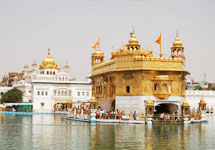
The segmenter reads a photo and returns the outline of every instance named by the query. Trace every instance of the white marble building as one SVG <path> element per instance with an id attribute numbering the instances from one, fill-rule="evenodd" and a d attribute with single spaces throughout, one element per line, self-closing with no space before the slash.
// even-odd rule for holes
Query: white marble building
<path id="1" fill-rule="evenodd" d="M 168 103 L 174 104 L 172 108 L 171 107 L 172 111 L 173 112 L 177 111 L 177 107 L 178 107 L 180 111 L 181 107 L 181 105 L 183 100 L 185 99 L 187 100 L 191 110 L 193 111 L 194 109 L 196 112 L 199 107 L 199 103 L 202 98 L 204 98 L 206 103 L 207 111 L 207 112 L 211 112 L 215 110 L 215 91 L 203 90 L 185 90 L 185 93 L 186 97 L 184 97 L 170 96 L 162 100 L 159 100 L 157 97 L 153 96 L 117 96 L 116 99 L 117 97 L 116 105 L 118 109 L 132 112 L 132 110 L 136 110 L 138 112 L 143 113 L 144 113 L 145 109 L 145 105 L 147 101 L 147 99 L 153 100 L 154 102 L 154 106 L 157 106 L 161 104 L 170 104 Z"/>
<path id="2" fill-rule="evenodd" d="M 211 111 L 215 110 L 215 91 L 203 90 L 187 90 L 185 91 L 186 97 L 186 98 L 190 106 L 190 107 L 193 111 L 194 108 L 195 110 L 198 109 L 200 100 L 203 98 L 204 98 L 206 103 L 207 111 L 211 112 Z"/>
<path id="3" fill-rule="evenodd" d="M 92 89 L 91 82 L 88 78 L 86 81 L 78 81 L 74 78 L 71 78 L 69 72 L 69 66 L 67 63 L 63 68 L 59 68 L 57 64 L 55 64 L 55 60 L 50 56 L 50 49 L 48 49 L 48 56 L 43 59 L 42 63 L 38 68 L 36 61 L 34 60 L 31 70 L 27 64 L 24 67 L 24 76 L 23 80 L 19 81 L 12 86 L 14 87 L 0 87 L 0 93 L 4 93 L 11 89 L 15 87 L 23 92 L 23 102 L 33 102 L 33 112 L 53 112 L 55 104 L 71 104 L 71 102 L 74 104 L 79 105 L 82 103 L 87 103 L 90 101 L 92 94 Z"/>
<path id="4" fill-rule="evenodd" d="M 33 111 L 36 112 L 53 112 L 54 110 L 54 106 L 57 104 L 62 104 L 75 103 L 79 104 L 82 103 L 89 102 L 91 98 L 92 89 L 90 80 L 84 81 L 75 81 L 77 80 L 71 78 L 69 74 L 69 66 L 67 63 L 63 69 L 59 69 L 58 65 L 54 63 L 56 62 L 55 61 L 50 55 L 50 48 L 47 57 L 43 59 L 42 63 L 39 68 L 39 70 L 37 70 L 36 66 L 31 75 L 31 83 L 33 107 Z"/>

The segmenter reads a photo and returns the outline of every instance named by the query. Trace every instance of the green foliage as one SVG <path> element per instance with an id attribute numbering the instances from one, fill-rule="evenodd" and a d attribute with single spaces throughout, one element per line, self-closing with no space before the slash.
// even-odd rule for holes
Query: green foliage
<path id="1" fill-rule="evenodd" d="M 203 88 L 199 85 L 195 87 L 195 90 L 203 90 Z"/>
<path id="2" fill-rule="evenodd" d="M 210 90 L 214 91 L 215 89 L 215 87 L 211 87 L 206 90 Z"/>
<path id="3" fill-rule="evenodd" d="M 8 91 L 4 94 L 3 95 L 1 99 L 2 103 L 20 103 L 24 100 L 21 99 L 23 99 L 22 95 L 23 95 L 22 91 L 18 90 L 20 89 L 14 88 Z"/>

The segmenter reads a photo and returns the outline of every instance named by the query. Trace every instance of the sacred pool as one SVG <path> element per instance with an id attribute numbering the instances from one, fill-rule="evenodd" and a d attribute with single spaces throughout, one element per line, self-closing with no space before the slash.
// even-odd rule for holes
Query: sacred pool
<path id="1" fill-rule="evenodd" d="M 200 123 L 184 125 L 185 124 L 169 123 L 159 123 L 151 125 L 139 124 L 122 124 L 98 123 L 94 125 L 82 122 L 66 120 L 66 117 L 62 115 L 38 114 L 30 115 L 0 114 L 0 149 L 7 150 L 24 150 L 47 149 L 53 150 L 83 149 L 123 149 L 145 149 L 149 150 L 156 149 L 171 149 L 178 150 L 186 149 L 201 150 L 214 149 L 215 146 L 214 141 L 214 133 L 215 115 L 207 115 L 208 123 Z"/>

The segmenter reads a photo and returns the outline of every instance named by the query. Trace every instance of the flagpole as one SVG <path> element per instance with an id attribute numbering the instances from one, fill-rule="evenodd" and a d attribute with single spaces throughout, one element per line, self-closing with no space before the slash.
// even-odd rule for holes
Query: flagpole
<path id="1" fill-rule="evenodd" d="M 99 38 L 99 50 L 101 50 L 100 47 L 101 42 L 100 39 L 100 35 Z"/>
<path id="2" fill-rule="evenodd" d="M 162 57 L 164 55 L 162 54 L 162 50 L 161 50 L 161 41 L 160 41 L 160 57 Z M 161 33 L 160 33 L 160 37 L 161 37 Z M 161 39 L 160 40 L 161 40 Z"/>
<path id="3" fill-rule="evenodd" d="M 162 57 L 163 56 L 161 48 L 161 43 L 160 45 L 160 57 Z"/>

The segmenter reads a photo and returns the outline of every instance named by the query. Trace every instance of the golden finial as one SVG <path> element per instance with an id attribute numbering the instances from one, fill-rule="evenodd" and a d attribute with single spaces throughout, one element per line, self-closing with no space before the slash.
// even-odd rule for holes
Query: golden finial
<path id="1" fill-rule="evenodd" d="M 176 33 L 176 38 L 174 42 L 173 41 L 173 46 L 178 47 L 182 47 L 182 42 L 179 38 L 178 33 L 178 29 Z"/>
<path id="2" fill-rule="evenodd" d="M 68 61 L 66 61 L 66 64 L 64 68 L 70 69 L 69 68 Z"/>
<path id="3" fill-rule="evenodd" d="M 34 59 L 34 61 L 32 65 L 33 66 L 37 66 L 36 59 Z"/>
<path id="4" fill-rule="evenodd" d="M 50 48 L 48 48 L 48 55 L 50 55 Z"/>
<path id="5" fill-rule="evenodd" d="M 132 26 L 132 31 L 134 34 L 134 26 L 132 24 L 131 28 Z"/>
<path id="6" fill-rule="evenodd" d="M 28 64 L 26 62 L 24 66 L 25 69 L 29 68 Z"/>

